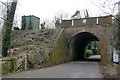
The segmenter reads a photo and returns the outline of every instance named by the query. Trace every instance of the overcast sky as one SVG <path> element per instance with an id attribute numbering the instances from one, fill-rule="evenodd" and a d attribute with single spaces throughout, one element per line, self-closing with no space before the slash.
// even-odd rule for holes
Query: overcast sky
<path id="1" fill-rule="evenodd" d="M 98 16 L 108 15 L 104 13 L 98 8 L 101 8 L 101 6 L 100 6 L 102 2 L 106 1 L 104 0 L 17 0 L 19 1 L 18 4 L 16 13 L 20 21 L 20 17 L 24 15 L 34 15 L 40 18 L 43 23 L 44 20 L 48 20 L 52 21 L 54 17 L 55 16 L 56 16 L 62 13 L 62 14 L 66 14 L 69 18 L 75 13 L 76 10 L 84 11 L 82 10 L 88 9 L 89 13 L 91 17 Z M 107 12 L 111 12 L 110 10 L 106 9 L 104 10 Z M 112 1 L 118 1 L 120 0 L 110 0 Z M 0 1 L 4 1 L 6 0 L 2 0 Z M 109 1 L 111 1 L 109 0 L 107 0 Z M 93 4 L 94 3 L 96 4 Z"/>
<path id="2" fill-rule="evenodd" d="M 81 11 L 85 9 L 88 9 L 90 13 L 91 16 L 95 16 L 106 15 L 104 14 L 103 13 L 103 12 L 99 10 L 100 9 L 91 2 L 93 2 L 100 7 L 100 1 L 106 1 L 104 0 L 19 0 L 18 8 L 18 12 L 22 15 L 34 15 L 40 17 L 42 19 L 51 19 L 56 15 L 61 13 L 65 14 L 69 14 L 67 15 L 70 16 L 74 14 L 76 10 L 80 10 Z"/>
<path id="3" fill-rule="evenodd" d="M 30 15 L 35 15 L 41 18 L 42 19 L 51 19 L 56 15 L 61 13 L 70 15 L 74 14 L 76 10 L 79 10 L 88 9 L 92 12 L 94 12 L 93 14 L 98 12 L 98 11 L 95 7 L 91 2 L 91 0 L 35 0 L 37 1 L 33 0 L 20 0 L 19 3 L 19 11 L 21 14 Z"/>

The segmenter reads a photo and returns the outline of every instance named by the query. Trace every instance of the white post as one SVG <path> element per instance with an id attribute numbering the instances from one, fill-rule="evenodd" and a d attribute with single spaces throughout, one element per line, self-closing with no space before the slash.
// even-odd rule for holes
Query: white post
<path id="1" fill-rule="evenodd" d="M 74 26 L 74 20 L 72 20 L 72 26 Z"/>
<path id="2" fill-rule="evenodd" d="M 97 26 L 99 24 L 98 20 L 98 16 L 96 19 L 97 19 L 96 22 Z"/>
<path id="3" fill-rule="evenodd" d="M 26 53 L 24 59 L 25 57 L 25 70 L 27 70 L 27 55 Z"/>

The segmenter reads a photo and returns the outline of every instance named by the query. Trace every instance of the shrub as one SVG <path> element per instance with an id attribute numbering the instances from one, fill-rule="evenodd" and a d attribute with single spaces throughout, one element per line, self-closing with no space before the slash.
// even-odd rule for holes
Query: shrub
<path id="1" fill-rule="evenodd" d="M 93 51 L 91 50 L 86 50 L 85 54 L 86 52 L 86 57 L 88 57 L 92 55 L 93 55 Z"/>

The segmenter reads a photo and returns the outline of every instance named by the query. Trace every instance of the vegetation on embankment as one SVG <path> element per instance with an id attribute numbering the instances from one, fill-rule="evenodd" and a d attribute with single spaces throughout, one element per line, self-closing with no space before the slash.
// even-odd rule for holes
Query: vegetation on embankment
<path id="1" fill-rule="evenodd" d="M 112 64 L 106 65 L 104 65 L 100 63 L 98 63 L 100 73 L 103 75 L 103 78 L 120 78 L 119 70 L 120 72 L 120 70 L 116 69 L 118 68 L 118 64 L 114 64 L 110 65 Z"/>
<path id="2" fill-rule="evenodd" d="M 11 57 L 11 59 L 10 63 L 15 63 L 13 64 L 7 64 L 11 66 L 13 66 L 11 67 L 15 69 L 13 70 L 11 70 L 15 72 L 18 71 L 29 70 L 31 68 L 38 68 L 46 66 L 54 65 L 67 62 L 69 61 L 67 49 L 67 43 L 65 39 L 65 37 L 64 30 L 62 29 L 58 29 L 56 30 L 41 30 L 31 31 L 33 30 L 29 31 L 14 31 L 13 35 L 12 36 L 11 46 L 10 53 L 8 57 Z M 7 63 L 7 61 L 5 62 Z"/>

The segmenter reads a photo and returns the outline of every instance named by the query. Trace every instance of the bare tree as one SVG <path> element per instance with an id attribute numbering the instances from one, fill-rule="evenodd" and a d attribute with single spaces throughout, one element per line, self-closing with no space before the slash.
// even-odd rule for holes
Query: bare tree
<path id="1" fill-rule="evenodd" d="M 117 5 L 118 7 L 117 3 L 118 5 L 118 0 L 95 0 L 97 1 L 93 0 L 92 1 L 92 3 L 100 10 L 105 14 L 110 15 L 115 15 L 117 13 L 118 9 Z"/>
<path id="2" fill-rule="evenodd" d="M 2 2 L 1 3 L 5 5 L 6 9 L 6 18 L 5 16 L 4 21 L 2 33 L 3 34 L 2 37 L 2 54 L 3 56 L 7 56 L 8 50 L 10 48 L 10 44 L 11 36 L 12 29 L 14 18 L 16 8 L 17 4 L 17 1 L 19 0 L 13 0 L 10 2 L 7 1 L 7 6 L 6 3 Z"/>
<path id="3" fill-rule="evenodd" d="M 54 17 L 53 21 L 51 21 L 55 24 L 55 28 L 61 28 L 61 21 L 64 19 L 68 19 L 68 14 L 60 13 L 59 15 L 55 16 Z"/>

